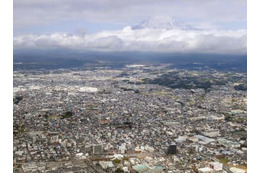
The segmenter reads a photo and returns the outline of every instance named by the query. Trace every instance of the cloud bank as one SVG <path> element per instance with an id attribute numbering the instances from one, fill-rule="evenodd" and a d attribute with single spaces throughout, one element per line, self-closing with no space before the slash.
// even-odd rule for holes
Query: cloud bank
<path id="1" fill-rule="evenodd" d="M 147 28 L 133 29 L 129 26 L 120 30 L 108 31 L 104 31 L 92 34 L 81 34 L 57 33 L 38 35 L 23 35 L 14 37 L 14 49 L 54 49 L 61 48 L 88 51 L 134 51 L 157 52 L 189 53 L 214 53 L 237 54 L 245 54 L 247 49 L 247 34 L 246 30 L 195 30 L 173 29 L 161 29 Z"/>
<path id="2" fill-rule="evenodd" d="M 130 1 L 118 0 L 26 0 L 16 0 L 14 3 L 14 49 L 72 49 L 86 51 L 129 51 L 162 52 L 181 52 L 215 53 L 242 54 L 246 53 L 247 45 L 246 20 L 247 22 L 247 4 L 246 0 L 189 0 L 182 1 L 178 0 L 132 0 Z M 139 25 L 136 23 L 153 16 L 163 16 L 152 20 L 144 21 Z M 186 26 L 171 19 L 174 18 L 180 21 L 185 21 Z M 80 32 L 71 34 L 75 30 Z"/>

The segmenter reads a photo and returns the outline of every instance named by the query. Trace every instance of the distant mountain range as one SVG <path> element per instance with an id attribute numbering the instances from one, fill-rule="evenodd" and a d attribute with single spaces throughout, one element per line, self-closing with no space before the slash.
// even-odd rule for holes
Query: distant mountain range
<path id="1" fill-rule="evenodd" d="M 14 52 L 13 60 L 14 64 L 13 69 L 16 70 L 26 70 L 49 69 L 70 68 L 74 68 L 95 65 L 117 67 L 123 67 L 130 64 L 171 64 L 173 68 L 188 69 L 213 69 L 223 71 L 234 71 L 246 73 L 247 71 L 247 55 L 242 55 L 208 54 L 203 54 L 193 53 L 189 54 L 181 53 L 136 52 L 137 51 L 119 52 L 96 52 L 92 51 L 80 52 L 76 50 L 61 49 L 59 50 L 22 50 Z"/>

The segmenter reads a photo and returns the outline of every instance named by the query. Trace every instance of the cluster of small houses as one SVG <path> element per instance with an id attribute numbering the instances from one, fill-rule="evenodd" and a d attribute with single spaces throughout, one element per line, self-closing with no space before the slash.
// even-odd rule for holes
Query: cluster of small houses
<path id="1" fill-rule="evenodd" d="M 60 170 L 63 166 L 46 166 L 45 162 L 64 162 L 69 163 L 73 160 L 87 160 L 85 166 L 81 162 L 77 169 L 85 169 L 91 172 L 90 168 L 111 172 L 119 170 L 126 172 L 175 172 L 187 170 L 194 171 L 193 166 L 197 172 L 217 172 L 226 171 L 226 167 L 218 161 L 211 161 L 218 155 L 227 157 L 230 164 L 246 164 L 246 140 L 234 135 L 233 131 L 247 128 L 244 124 L 225 122 L 225 116 L 210 110 L 213 108 L 225 112 L 232 110 L 231 104 L 228 100 L 231 96 L 244 97 L 241 93 L 225 86 L 225 89 L 215 88 L 212 93 L 206 93 L 201 89 L 192 90 L 172 89 L 156 85 L 129 84 L 123 80 L 133 80 L 137 77 L 117 77 L 121 72 L 120 70 L 99 72 L 88 72 L 72 72 L 67 74 L 29 75 L 27 81 L 24 77 L 14 78 L 15 84 L 14 96 L 24 95 L 23 99 L 14 105 L 14 133 L 19 134 L 14 136 L 14 165 L 22 164 L 22 168 L 27 172 L 31 170 Z M 67 109 L 71 110 L 74 114 L 71 118 L 63 119 L 60 115 Z M 194 102 L 204 94 L 207 101 L 200 104 L 204 107 L 196 107 Z M 140 78 L 149 77 L 149 73 L 145 73 L 136 76 Z M 231 113 L 244 115 L 244 111 L 234 111 Z M 238 172 L 237 168 L 228 168 L 229 171 Z M 44 113 L 48 111 L 52 111 L 49 115 Z M 225 98 L 222 103 L 220 98 Z M 27 88 L 23 87 L 24 82 Z M 195 150 L 191 154 L 190 150 Z M 195 163 L 190 163 L 195 159 Z"/>

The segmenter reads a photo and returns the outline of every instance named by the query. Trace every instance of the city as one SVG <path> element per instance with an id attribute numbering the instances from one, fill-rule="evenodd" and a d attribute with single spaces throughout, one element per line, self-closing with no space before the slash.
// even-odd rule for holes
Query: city
<path id="1" fill-rule="evenodd" d="M 1 142 L 8 147 L 0 147 L 8 154 L 3 154 L 5 164 L 8 159 L 13 173 L 237 173 L 258 172 L 257 155 L 258 142 L 248 142 L 250 137 L 257 139 L 258 130 L 253 129 L 248 133 L 253 126 L 247 121 L 251 119 L 258 127 L 257 116 L 259 85 L 253 84 L 257 91 L 253 91 L 247 81 L 257 81 L 258 73 L 248 67 L 247 0 L 133 0 L 129 1 L 119 0 L 18 0 L 11 2 L 12 13 L 10 34 L 11 55 L 2 55 L 2 59 L 10 59 L 12 67 L 4 64 L 8 69 L 1 72 L 5 78 L 11 79 L 10 86 L 5 81 L 1 84 L 7 88 L 1 90 L 6 95 L 10 89 L 9 99 L 2 99 L 4 104 L 9 102 L 12 112 L 2 115 L 11 119 L 11 125 L 2 119 L 3 134 L 12 138 L 11 143 Z M 249 89 L 256 100 L 252 104 Z M 10 68 L 12 77 L 7 77 L 7 72 Z M 256 111 L 251 113 L 251 109 L 248 105 L 255 107 Z M 256 53 L 251 53 L 251 57 L 258 59 Z M 2 48 L 6 50 L 7 43 L 5 40 Z M 8 135 L 7 127 L 13 131 Z M 251 161 L 248 154 L 255 156 Z M 249 34 L 256 40 L 256 34 Z M 252 63 L 259 69 L 259 63 Z M 256 150 L 252 148 L 251 143 L 255 144 Z M 252 165 L 257 169 L 250 171 Z M 251 73 L 256 76 L 250 79 Z M 256 50 L 260 51 L 255 42 Z M 256 33 L 260 33 L 257 27 Z"/>
<path id="2" fill-rule="evenodd" d="M 13 134 L 13 172 L 144 172 L 165 172 L 169 173 L 180 172 L 246 172 L 247 164 L 247 101 L 246 86 L 247 80 L 246 73 L 232 71 L 226 72 L 211 69 L 197 70 L 192 70 L 172 68 L 169 64 L 128 64 L 121 68 L 101 67 L 78 69 L 70 69 L 14 71 L 13 78 Z"/>

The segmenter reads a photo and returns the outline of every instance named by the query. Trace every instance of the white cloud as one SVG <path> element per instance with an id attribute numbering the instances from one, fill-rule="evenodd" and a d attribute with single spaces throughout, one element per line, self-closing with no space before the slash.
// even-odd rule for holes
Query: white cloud
<path id="1" fill-rule="evenodd" d="M 14 37 L 14 48 L 17 49 L 32 48 L 36 49 L 49 48 L 65 48 L 82 50 L 111 51 L 144 51 L 167 52 L 184 52 L 217 53 L 226 53 L 237 54 L 246 53 L 247 45 L 247 30 L 232 30 L 228 31 L 218 30 L 186 30 L 174 29 L 170 30 L 162 29 L 152 29 L 146 28 L 134 30 L 129 27 L 125 27 L 123 30 L 105 31 L 93 34 L 88 34 L 82 35 L 63 33 L 55 33 L 47 35 L 23 35 Z"/>

